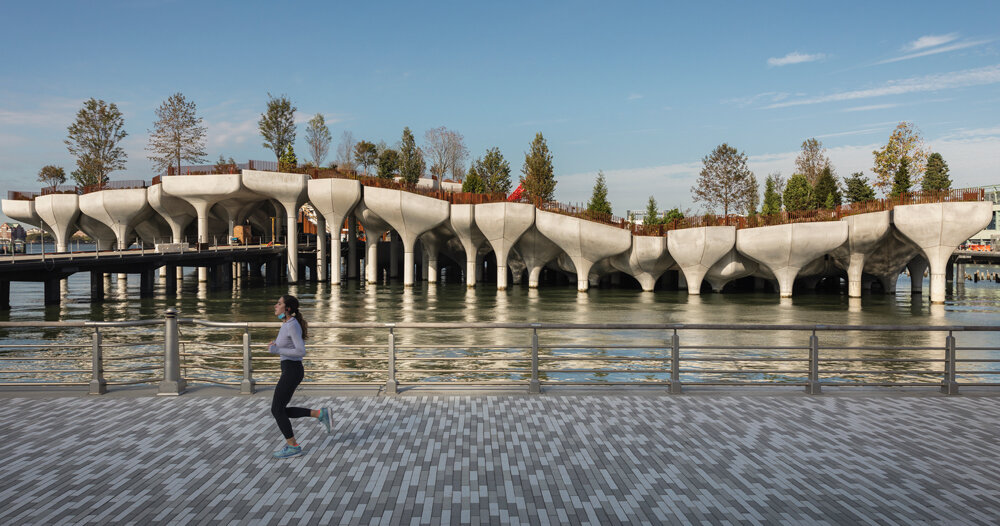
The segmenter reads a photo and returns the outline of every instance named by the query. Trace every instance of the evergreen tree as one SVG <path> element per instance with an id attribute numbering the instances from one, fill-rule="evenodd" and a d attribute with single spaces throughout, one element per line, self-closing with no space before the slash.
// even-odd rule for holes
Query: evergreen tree
<path id="1" fill-rule="evenodd" d="M 464 179 L 462 189 L 463 192 L 479 193 L 486 193 L 486 187 L 477 170 L 477 162 L 473 162 L 470 167 Z"/>
<path id="2" fill-rule="evenodd" d="M 862 202 L 875 199 L 875 190 L 868 184 L 867 179 L 862 172 L 855 172 L 849 177 L 845 178 L 845 183 L 846 189 L 844 198 L 850 203 Z"/>
<path id="3" fill-rule="evenodd" d="M 744 204 L 745 208 L 745 214 L 749 216 L 757 215 L 757 206 L 760 200 L 759 191 L 759 185 L 754 174 L 751 171 L 749 178 L 749 185 L 748 194 Z"/>
<path id="4" fill-rule="evenodd" d="M 482 159 L 478 159 L 474 162 L 477 174 L 485 188 L 485 193 L 502 193 L 506 195 L 510 192 L 512 184 L 510 177 L 511 168 L 509 162 L 504 159 L 498 147 L 487 149 L 486 155 Z"/>
<path id="5" fill-rule="evenodd" d="M 922 189 L 925 191 L 938 191 L 950 189 L 952 182 L 949 177 L 949 168 L 940 153 L 933 153 L 928 157 L 927 166 L 924 177 L 922 180 Z"/>
<path id="6" fill-rule="evenodd" d="M 297 167 L 297 158 L 292 144 L 290 142 L 287 146 L 286 151 L 279 157 L 279 171 L 285 172 L 289 172 L 293 170 Z"/>
<path id="7" fill-rule="evenodd" d="M 908 192 L 909 192 L 912 185 L 909 172 L 909 160 L 903 157 L 900 161 L 893 179 L 892 189 L 890 193 L 890 197 L 896 197 Z"/>
<path id="8" fill-rule="evenodd" d="M 676 220 L 683 220 L 685 215 L 676 207 L 671 209 L 665 213 L 661 221 L 664 224 L 668 224 Z"/>
<path id="9" fill-rule="evenodd" d="M 377 177 L 384 179 L 394 179 L 398 173 L 399 169 L 399 155 L 397 151 L 389 148 L 384 148 L 378 157 L 377 166 Z"/>
<path id="10" fill-rule="evenodd" d="M 764 199 L 761 213 L 765 215 L 773 215 L 781 212 L 783 184 L 780 174 L 775 173 L 768 176 L 765 183 Z"/>
<path id="11" fill-rule="evenodd" d="M 607 199 L 608 190 L 606 184 L 605 177 L 602 171 L 599 171 L 593 190 L 592 195 L 587 208 L 589 212 L 612 215 L 612 208 L 610 203 Z"/>
<path id="12" fill-rule="evenodd" d="M 399 155 L 400 176 L 405 184 L 415 185 L 423 174 L 425 169 L 425 163 L 423 157 L 422 151 L 416 146 L 414 136 L 408 127 L 405 127 L 403 131 Z"/>
<path id="13" fill-rule="evenodd" d="M 782 196 L 785 205 L 785 209 L 790 212 L 797 211 L 808 210 L 813 208 L 812 190 L 804 174 L 794 174 L 787 183 Z"/>
<path id="14" fill-rule="evenodd" d="M 528 196 L 550 202 L 554 197 L 554 189 L 556 185 L 554 178 L 554 172 L 552 158 L 543 135 L 539 131 L 533 141 L 529 152 L 525 154 L 525 159 L 522 169 L 524 176 L 521 180 L 525 194 Z"/>
<path id="15" fill-rule="evenodd" d="M 662 221 L 660 215 L 657 204 L 653 196 L 650 196 L 645 213 L 643 224 L 649 226 L 653 226 L 661 224 Z"/>
<path id="16" fill-rule="evenodd" d="M 831 209 L 841 204 L 842 198 L 838 185 L 828 164 L 821 172 L 813 189 L 813 194 L 814 204 L 816 208 L 822 208 Z"/>

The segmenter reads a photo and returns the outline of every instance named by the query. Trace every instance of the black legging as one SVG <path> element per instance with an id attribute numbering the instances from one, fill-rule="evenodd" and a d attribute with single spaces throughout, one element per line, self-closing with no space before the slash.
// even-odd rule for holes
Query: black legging
<path id="1" fill-rule="evenodd" d="M 295 407 L 287 407 L 296 389 L 303 379 L 304 375 L 304 369 L 301 361 L 287 360 L 281 360 L 281 374 L 274 392 L 272 401 L 271 412 L 277 422 L 279 428 L 286 439 L 292 438 L 294 434 L 291 425 L 290 418 L 299 418 L 311 416 L 310 409 Z"/>

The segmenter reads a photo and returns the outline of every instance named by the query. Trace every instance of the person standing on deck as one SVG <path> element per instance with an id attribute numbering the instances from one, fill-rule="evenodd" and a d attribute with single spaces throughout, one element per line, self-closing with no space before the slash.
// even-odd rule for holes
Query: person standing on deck
<path id="1" fill-rule="evenodd" d="M 286 458 L 302 455 L 302 449 L 295 439 L 290 420 L 292 418 L 315 417 L 325 428 L 329 434 L 332 430 L 329 409 L 325 407 L 319 410 L 288 406 L 295 390 L 304 378 L 302 359 L 306 354 L 304 341 L 307 337 L 307 324 L 299 309 L 299 301 L 295 296 L 284 295 L 279 298 L 274 307 L 274 314 L 283 322 L 276 339 L 269 344 L 269 353 L 281 355 L 281 374 L 274 392 L 271 411 L 286 441 L 286 445 L 280 450 L 273 453 L 274 458 Z"/>

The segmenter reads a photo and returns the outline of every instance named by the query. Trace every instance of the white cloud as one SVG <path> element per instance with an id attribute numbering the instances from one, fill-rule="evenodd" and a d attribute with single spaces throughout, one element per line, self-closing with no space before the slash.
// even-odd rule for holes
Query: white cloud
<path id="1" fill-rule="evenodd" d="M 769 109 L 832 102 L 836 102 L 891 95 L 900 95 L 909 93 L 928 92 L 1000 83 L 1000 64 L 992 66 L 905 79 L 890 81 L 879 87 L 849 91 L 816 97 L 777 102 L 765 107 Z"/>
<path id="2" fill-rule="evenodd" d="M 991 42 L 991 40 L 979 40 L 971 41 L 961 42 L 945 46 L 928 49 L 915 53 L 876 62 L 876 65 L 891 63 L 926 56 L 973 47 Z"/>
<path id="3" fill-rule="evenodd" d="M 644 97 L 642 94 L 632 93 L 628 95 L 627 100 L 629 101 L 642 99 Z"/>
<path id="4" fill-rule="evenodd" d="M 741 107 L 749 106 L 761 101 L 772 103 L 776 103 L 785 100 L 791 95 L 785 92 L 765 92 L 750 96 L 727 99 L 721 101 L 726 104 L 734 104 Z"/>
<path id="5" fill-rule="evenodd" d="M 929 35 L 923 36 L 909 43 L 902 48 L 905 53 L 942 45 L 958 39 L 958 35 L 954 33 L 943 35 Z"/>
<path id="6" fill-rule="evenodd" d="M 770 67 L 778 67 L 788 65 L 815 61 L 820 60 L 826 57 L 826 55 L 822 53 L 812 54 L 804 54 L 796 51 L 787 54 L 786 56 L 780 58 L 770 57 L 767 62 Z"/>
<path id="7" fill-rule="evenodd" d="M 209 147 L 214 149 L 243 144 L 249 139 L 258 137 L 257 123 L 258 119 L 256 116 L 242 121 L 205 121 L 207 132 L 207 142 Z"/>
<path id="8" fill-rule="evenodd" d="M 74 121 L 75 115 L 83 105 L 84 100 L 53 99 L 45 101 L 39 104 L 37 109 L 29 110 L 0 108 L 0 126 L 36 127 L 41 128 L 66 128 Z"/>
<path id="9" fill-rule="evenodd" d="M 853 112 L 868 111 L 893 108 L 901 105 L 897 103 L 891 103 L 889 104 L 882 104 L 862 106 L 854 107 L 841 110 L 843 112 Z"/>
<path id="10" fill-rule="evenodd" d="M 874 128 L 869 128 L 857 130 L 848 131 L 844 132 L 839 132 L 815 136 L 815 138 L 824 138 L 837 137 L 869 134 L 873 133 L 884 132 L 886 128 L 880 127 L 876 127 Z"/>
<path id="11" fill-rule="evenodd" d="M 940 140 L 968 139 L 972 138 L 994 136 L 1000 136 L 1000 126 L 988 128 L 964 129 L 960 128 L 947 135 L 940 138 Z"/>

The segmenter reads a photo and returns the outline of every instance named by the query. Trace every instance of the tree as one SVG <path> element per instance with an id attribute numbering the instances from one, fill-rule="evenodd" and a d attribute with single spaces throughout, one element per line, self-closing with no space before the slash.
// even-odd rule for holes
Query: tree
<path id="1" fill-rule="evenodd" d="M 511 168 L 508 161 L 506 161 L 497 147 L 494 147 L 487 150 L 486 155 L 481 159 L 475 160 L 473 164 L 475 165 L 477 174 L 481 179 L 487 193 L 502 193 L 506 195 L 510 192 L 512 184 L 510 177 Z"/>
<path id="2" fill-rule="evenodd" d="M 813 188 L 813 200 L 815 208 L 822 208 L 831 209 L 842 204 L 842 198 L 839 187 L 830 167 L 826 166 L 822 171 Z"/>
<path id="3" fill-rule="evenodd" d="M 643 221 L 643 225 L 650 226 L 655 226 L 662 223 L 657 203 L 652 195 L 649 198 Z"/>
<path id="4" fill-rule="evenodd" d="M 922 180 L 922 189 L 925 191 L 938 191 L 950 189 L 952 182 L 949 177 L 949 168 L 940 153 L 933 153 L 928 157 L 925 174 Z"/>
<path id="5" fill-rule="evenodd" d="M 814 138 L 810 138 L 802 143 L 800 153 L 796 159 L 795 163 L 797 172 L 803 174 L 806 178 L 810 185 L 815 185 L 821 174 L 824 169 L 830 166 L 830 159 L 825 155 L 826 149 L 823 147 L 821 142 Z"/>
<path id="6" fill-rule="evenodd" d="M 745 204 L 744 203 L 746 216 L 752 216 L 757 214 L 757 206 L 760 201 L 759 189 L 759 185 L 754 174 L 751 171 L 750 176 L 750 180 L 748 194 Z"/>
<path id="7" fill-rule="evenodd" d="M 220 154 L 219 158 L 213 168 L 213 173 L 220 174 L 231 174 L 236 173 L 238 166 L 235 160 L 231 157 L 227 160 Z"/>
<path id="8" fill-rule="evenodd" d="M 473 162 L 468 171 L 464 179 L 462 189 L 463 192 L 479 193 L 485 193 L 487 192 L 485 183 L 478 173 L 477 163 Z"/>
<path id="9" fill-rule="evenodd" d="M 58 185 L 65 183 L 66 179 L 66 175 L 63 168 L 52 165 L 46 165 L 38 172 L 38 180 L 55 191 Z"/>
<path id="10" fill-rule="evenodd" d="M 812 196 L 812 188 L 804 174 L 794 174 L 788 181 L 785 187 L 782 197 L 786 210 L 790 212 L 797 211 L 808 210 L 813 208 L 814 204 Z"/>
<path id="11" fill-rule="evenodd" d="M 909 171 L 909 161 L 904 157 L 899 164 L 893 180 L 892 189 L 890 193 L 890 197 L 896 197 L 908 192 L 912 186 L 912 183 Z"/>
<path id="12" fill-rule="evenodd" d="M 318 113 L 308 121 L 305 137 L 314 163 L 317 167 L 321 167 L 329 151 L 329 146 L 332 139 L 329 129 L 325 124 L 325 120 L 322 114 Z"/>
<path id="13" fill-rule="evenodd" d="M 294 122 L 294 114 L 297 108 L 293 106 L 288 98 L 284 94 L 279 98 L 273 98 L 269 92 L 266 111 L 262 114 L 258 122 L 259 130 L 264 140 L 263 146 L 275 153 L 276 157 L 280 160 L 282 153 L 286 152 L 289 144 L 294 143 L 296 136 L 296 126 Z"/>
<path id="14" fill-rule="evenodd" d="M 878 150 L 873 150 L 874 160 L 873 172 L 877 175 L 873 185 L 885 194 L 894 187 L 893 179 L 904 159 L 907 164 L 907 173 L 916 176 L 911 182 L 916 184 L 924 170 L 928 156 L 928 150 L 924 147 L 923 140 L 916 126 L 911 123 L 905 121 L 898 124 L 885 146 Z"/>
<path id="15" fill-rule="evenodd" d="M 344 171 L 351 172 L 355 170 L 356 165 L 353 157 L 355 144 L 352 132 L 345 130 L 341 136 L 341 140 L 337 149 L 336 163 L 338 167 Z"/>
<path id="16" fill-rule="evenodd" d="M 145 149 L 154 153 L 149 158 L 157 169 L 165 171 L 172 166 L 176 167 L 176 173 L 180 175 L 182 160 L 195 164 L 206 162 L 205 145 L 206 127 L 201 125 L 202 119 L 196 116 L 196 106 L 194 102 L 187 99 L 179 92 L 172 95 L 155 110 L 157 118 Z"/>
<path id="17" fill-rule="evenodd" d="M 846 188 L 844 198 L 850 203 L 862 202 L 875 199 L 875 190 L 868 184 L 867 179 L 862 172 L 855 172 L 849 177 L 845 178 L 845 186 Z"/>
<path id="18" fill-rule="evenodd" d="M 610 203 L 607 199 L 608 190 L 606 184 L 605 177 L 602 171 L 599 171 L 587 209 L 591 212 L 610 215 L 612 214 L 612 208 Z"/>
<path id="19" fill-rule="evenodd" d="M 468 150 L 464 144 L 464 137 L 459 133 L 448 129 L 442 126 L 425 132 L 425 139 L 427 143 L 426 151 L 432 162 L 430 172 L 440 180 L 444 179 L 446 175 L 451 174 L 453 179 L 460 181 L 463 176 L 463 162 L 468 156 Z"/>
<path id="20" fill-rule="evenodd" d="M 398 173 L 399 169 L 399 154 L 395 149 L 386 148 L 378 155 L 377 168 L 377 177 L 384 179 L 394 179 Z"/>
<path id="21" fill-rule="evenodd" d="M 529 152 L 525 154 L 525 159 L 522 169 L 524 176 L 520 181 L 523 186 L 525 194 L 531 197 L 547 201 L 551 201 L 554 197 L 554 189 L 556 185 L 552 160 L 552 156 L 549 152 L 544 136 L 539 132 L 535 137 L 531 145 Z"/>
<path id="22" fill-rule="evenodd" d="M 375 165 L 378 158 L 378 154 L 376 145 L 368 141 L 363 140 L 355 144 L 354 151 L 354 160 L 363 167 L 364 175 L 368 176 L 368 167 Z"/>
<path id="23" fill-rule="evenodd" d="M 117 145 L 128 135 L 124 130 L 124 118 L 114 103 L 108 104 L 104 101 L 91 98 L 84 103 L 84 107 L 77 113 L 76 120 L 68 128 L 68 138 L 64 141 L 70 153 L 75 156 L 78 169 L 71 174 L 80 187 L 106 183 L 111 172 L 125 168 L 127 156 L 123 148 Z"/>
<path id="24" fill-rule="evenodd" d="M 405 184 L 415 185 L 423 174 L 425 169 L 425 164 L 422 150 L 416 146 L 414 136 L 408 127 L 404 127 L 402 136 L 400 150 L 400 176 Z"/>
<path id="25" fill-rule="evenodd" d="M 292 144 L 289 143 L 284 153 L 279 157 L 279 171 L 286 172 L 290 172 L 297 167 L 297 158 Z"/>
<path id="26" fill-rule="evenodd" d="M 675 221 L 679 221 L 684 219 L 685 217 L 684 213 L 681 212 L 677 206 L 675 208 L 668 210 L 664 215 L 661 220 L 662 224 L 669 224 Z"/>
<path id="27" fill-rule="evenodd" d="M 751 209 L 750 200 L 756 201 L 757 190 L 755 178 L 747 166 L 747 155 L 724 143 L 714 149 L 711 154 L 703 158 L 703 166 L 696 185 L 691 188 L 695 201 L 702 201 L 712 212 L 717 207 L 722 206 L 724 215 L 728 217 L 730 211 L 745 211 Z"/>
<path id="28" fill-rule="evenodd" d="M 779 173 L 773 173 L 768 175 L 765 182 L 765 187 L 764 198 L 761 213 L 764 215 L 773 215 L 781 212 L 782 206 L 782 194 L 784 187 L 784 182 Z"/>

